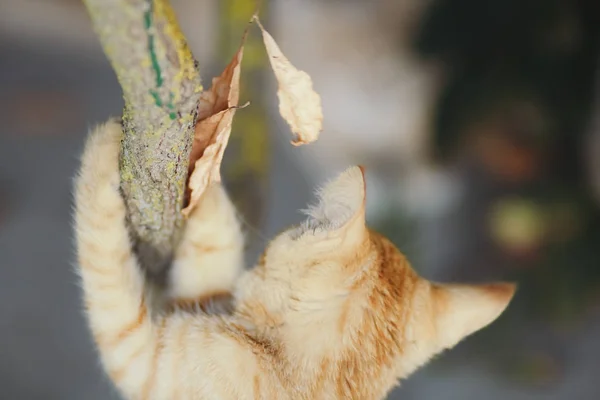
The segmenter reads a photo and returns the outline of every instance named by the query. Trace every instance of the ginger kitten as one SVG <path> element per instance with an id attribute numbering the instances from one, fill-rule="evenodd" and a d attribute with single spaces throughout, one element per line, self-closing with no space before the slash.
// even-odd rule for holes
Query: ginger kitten
<path id="1" fill-rule="evenodd" d="M 514 284 L 501 283 L 475 286 L 435 284 L 418 276 L 391 242 L 365 226 L 365 183 L 362 168 L 351 167 L 319 192 L 319 203 L 307 210 L 307 221 L 280 234 L 271 242 L 257 266 L 245 271 L 242 264 L 243 238 L 234 208 L 220 184 L 210 187 L 190 217 L 169 276 L 168 307 L 158 307 L 149 297 L 143 274 L 133 253 L 125 221 L 126 211 L 119 189 L 118 159 L 122 129 L 114 120 L 96 128 L 87 141 L 75 187 L 75 222 L 78 263 L 89 324 L 105 370 L 125 399 L 382 399 L 399 382 L 438 353 L 495 320 L 507 306 L 515 290 Z M 229 293 L 234 296 L 231 313 L 211 315 L 201 306 L 208 297 Z M 198 303 L 197 312 L 184 311 L 187 305 Z"/>

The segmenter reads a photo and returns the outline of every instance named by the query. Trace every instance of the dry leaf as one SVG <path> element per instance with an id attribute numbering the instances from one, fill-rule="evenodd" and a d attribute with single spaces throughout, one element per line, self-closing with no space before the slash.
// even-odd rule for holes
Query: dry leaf
<path id="1" fill-rule="evenodd" d="M 189 201 L 187 205 L 182 211 L 183 215 L 187 217 L 199 201 L 210 182 L 217 182 L 221 181 L 220 168 L 226 146 L 230 135 L 233 117 L 237 108 L 239 97 L 239 83 L 241 63 L 243 55 L 243 42 L 242 45 L 230 63 L 219 77 L 213 79 L 212 87 L 201 95 L 198 112 L 198 121 L 195 128 L 195 134 L 190 157 L 190 166 L 188 186 L 189 192 Z"/>
<path id="2" fill-rule="evenodd" d="M 288 123 L 292 131 L 296 134 L 296 138 L 291 144 L 298 145 L 306 144 L 316 140 L 322 129 L 322 122 L 323 118 L 320 95 L 312 89 L 312 80 L 306 72 L 296 69 L 283 54 L 270 34 L 264 29 L 257 16 L 253 16 L 262 31 L 263 39 L 269 58 L 271 66 L 278 82 L 279 113 Z"/>

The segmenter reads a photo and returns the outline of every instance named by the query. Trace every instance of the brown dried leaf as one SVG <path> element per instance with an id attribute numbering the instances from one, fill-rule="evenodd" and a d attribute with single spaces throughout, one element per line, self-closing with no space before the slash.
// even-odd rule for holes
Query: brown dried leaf
<path id="1" fill-rule="evenodd" d="M 190 159 L 188 188 L 190 192 L 188 205 L 181 211 L 186 218 L 200 200 L 209 183 L 221 181 L 220 168 L 226 146 L 230 135 L 233 117 L 237 108 L 239 99 L 239 80 L 244 46 L 242 45 L 230 63 L 219 77 L 213 79 L 212 87 L 201 95 L 198 112 L 198 121 L 195 128 L 195 134 Z"/>
<path id="2" fill-rule="evenodd" d="M 322 122 L 323 118 L 320 95 L 313 90 L 312 80 L 306 72 L 296 69 L 289 61 L 281 51 L 272 36 L 264 29 L 257 16 L 253 16 L 262 31 L 263 39 L 269 58 L 271 66 L 278 82 L 279 112 L 289 125 L 291 129 L 296 135 L 296 139 L 291 142 L 296 146 L 313 142 L 317 139 L 322 129 Z"/>

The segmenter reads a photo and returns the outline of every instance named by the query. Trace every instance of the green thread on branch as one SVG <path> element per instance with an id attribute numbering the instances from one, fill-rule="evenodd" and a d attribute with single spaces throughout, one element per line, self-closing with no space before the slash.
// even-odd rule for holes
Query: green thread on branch
<path id="1" fill-rule="evenodd" d="M 152 18 L 154 10 L 153 3 L 155 2 L 152 0 L 148 0 L 148 9 L 144 14 L 144 18 L 145 28 L 148 34 L 148 48 L 150 55 L 152 66 L 156 76 L 156 86 L 161 87 L 163 83 L 162 73 L 155 50 L 154 37 L 153 33 L 151 31 L 153 21 Z"/>
<path id="2" fill-rule="evenodd" d="M 144 14 L 144 24 L 148 37 L 148 50 L 150 54 L 151 64 L 155 74 L 157 88 L 161 87 L 164 81 L 163 80 L 162 74 L 155 48 L 154 34 L 150 31 L 153 26 L 153 20 L 152 18 L 154 10 L 153 5 L 153 0 L 148 0 L 148 9 Z M 150 93 L 158 107 L 163 107 L 163 102 L 160 97 L 159 93 L 155 90 L 150 90 Z M 169 101 L 166 105 L 169 110 L 175 109 L 173 102 L 174 96 L 172 92 L 169 92 Z M 177 114 L 173 111 L 169 112 L 169 118 L 172 120 L 176 120 Z"/>
<path id="3" fill-rule="evenodd" d="M 173 103 L 174 96 L 173 92 L 169 92 L 169 101 L 166 105 L 168 109 L 173 111 L 175 108 L 174 104 Z"/>
<path id="4" fill-rule="evenodd" d="M 175 107 L 173 103 L 173 98 L 174 96 L 172 92 L 170 92 L 169 97 L 170 97 L 169 101 L 166 105 L 166 107 L 170 110 L 169 114 L 169 118 L 172 120 L 176 119 L 177 115 L 173 110 L 175 110 Z M 156 90 L 150 90 L 150 93 L 153 98 L 157 107 L 163 107 L 163 103 L 160 97 L 160 96 Z"/>
<path id="5" fill-rule="evenodd" d="M 166 105 L 169 110 L 171 110 L 169 114 L 170 119 L 173 120 L 177 117 L 175 110 L 175 107 L 173 103 L 174 95 L 172 92 L 169 92 L 169 101 Z"/>
<path id="6" fill-rule="evenodd" d="M 151 94 L 155 101 L 155 103 L 158 107 L 162 107 L 163 104 L 157 91 L 153 90 L 150 90 L 150 94 Z"/>
<path id="7" fill-rule="evenodd" d="M 182 161 L 189 157 L 199 98 L 202 90 L 198 68 L 187 44 L 169 0 L 82 0 L 86 6 L 105 53 L 115 71 L 123 92 L 125 104 L 122 117 L 125 134 L 121 145 L 120 166 L 120 181 L 132 234 L 140 251 L 140 262 L 151 275 L 160 275 L 169 262 L 176 244 L 181 237 L 184 221 L 180 211 L 183 203 L 188 163 Z"/>

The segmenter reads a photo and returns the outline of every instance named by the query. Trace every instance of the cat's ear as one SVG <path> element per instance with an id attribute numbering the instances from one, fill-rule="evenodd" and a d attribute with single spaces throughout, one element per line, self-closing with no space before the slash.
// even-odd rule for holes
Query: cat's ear
<path id="1" fill-rule="evenodd" d="M 301 227 L 299 233 L 310 232 L 317 233 L 322 232 L 331 234 L 355 231 L 359 232 L 365 230 L 366 183 L 364 170 L 363 166 L 356 166 L 348 169 L 317 191 L 318 202 L 304 211 L 308 218 Z"/>
<path id="2" fill-rule="evenodd" d="M 512 299 L 516 289 L 516 285 L 511 283 L 492 283 L 494 284 L 472 285 L 440 284 L 432 284 L 432 294 L 433 298 L 436 328 L 439 344 L 443 348 L 450 348 L 467 336 L 485 327 L 497 319 L 506 308 Z"/>

